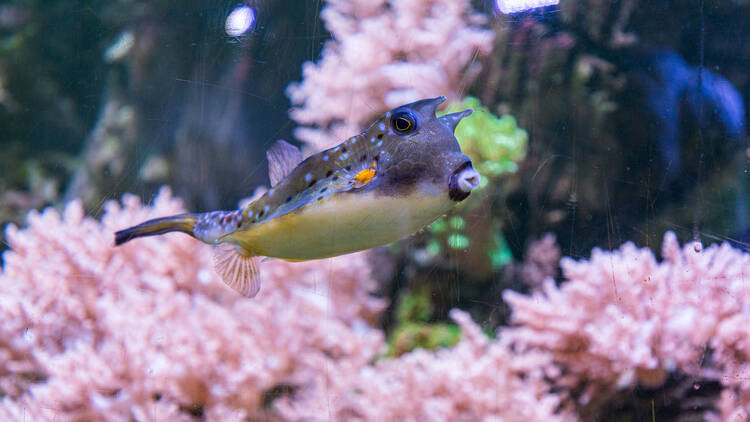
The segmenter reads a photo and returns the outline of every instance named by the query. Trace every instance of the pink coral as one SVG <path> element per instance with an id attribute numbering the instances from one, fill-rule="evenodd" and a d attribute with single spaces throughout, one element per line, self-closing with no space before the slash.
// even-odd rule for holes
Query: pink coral
<path id="1" fill-rule="evenodd" d="M 555 235 L 551 233 L 547 233 L 540 239 L 532 242 L 527 248 L 524 255 L 524 260 L 521 267 L 521 280 L 534 291 L 540 288 L 545 280 L 556 275 L 561 255 L 561 250 L 557 244 Z"/>
<path id="2" fill-rule="evenodd" d="M 379 359 L 384 349 L 383 333 L 373 327 L 384 303 L 368 294 L 375 288 L 364 253 L 334 259 L 292 264 L 274 260 L 263 264 L 264 289 L 254 300 L 243 299 L 217 281 L 210 266 L 210 248 L 179 234 L 144 239 L 113 249 L 112 231 L 152 217 L 180 212 L 182 206 L 164 190 L 148 208 L 131 195 L 124 198 L 124 207 L 108 202 L 101 222 L 84 216 L 80 203 L 69 203 L 62 216 L 53 210 L 30 214 L 28 229 L 7 228 L 10 251 L 6 252 L 0 282 L 0 419 L 5 420 L 194 420 L 201 415 L 208 420 L 270 419 L 275 420 L 568 420 L 573 417 L 564 398 L 573 391 L 583 391 L 581 403 L 638 384 L 657 387 L 671 370 L 720 381 L 724 388 L 717 406 L 721 420 L 745 420 L 750 412 L 749 340 L 750 255 L 723 244 L 701 249 L 696 243 L 680 248 L 673 234 L 666 234 L 661 263 L 647 250 L 628 244 L 613 252 L 594 251 L 589 262 L 564 259 L 561 264 L 568 281 L 558 288 L 549 278 L 540 292 L 529 297 L 510 292 L 503 294 L 513 308 L 514 326 L 499 330 L 500 341 L 487 338 L 465 313 L 455 310 L 450 314 L 462 329 L 462 339 L 455 347 L 434 352 L 418 350 L 395 359 Z M 568 393 L 554 392 L 550 387 L 565 387 Z"/>
<path id="3" fill-rule="evenodd" d="M 359 132 L 373 115 L 402 104 L 426 97 L 444 95 L 453 100 L 460 99 L 462 92 L 480 70 L 476 57 L 490 53 L 493 40 L 493 32 L 479 27 L 482 17 L 470 11 L 470 0 L 328 0 L 328 6 L 320 13 L 334 39 L 327 42 L 318 63 L 306 63 L 303 68 L 303 81 L 288 88 L 287 93 L 295 107 L 291 112 L 291 117 L 304 126 L 295 130 L 295 136 L 317 150 L 322 149 Z"/>
<path id="4" fill-rule="evenodd" d="M 519 352 L 549 352 L 565 372 L 554 382 L 571 389 L 584 386 L 586 392 L 580 399 L 585 401 L 616 388 L 628 388 L 638 384 L 654 387 L 661 385 L 670 371 L 678 370 L 697 376 L 707 376 L 706 350 L 715 350 L 711 369 L 720 374 L 726 392 L 721 404 L 724 418 L 731 414 L 746 415 L 750 405 L 747 379 L 738 374 L 747 374 L 747 362 L 750 358 L 750 344 L 747 327 L 750 317 L 750 256 L 725 244 L 703 248 L 694 243 L 681 248 L 672 232 L 665 234 L 662 262 L 658 262 L 650 250 L 627 243 L 613 253 L 594 249 L 590 262 L 562 259 L 561 265 L 567 281 L 558 288 L 550 278 L 546 281 L 542 292 L 529 296 L 506 291 L 503 298 L 512 306 L 514 327 L 503 331 L 503 337 Z"/>
<path id="5" fill-rule="evenodd" d="M 220 283 L 211 268 L 211 249 L 179 234 L 141 240 L 114 249 L 112 232 L 148 218 L 180 212 L 181 205 L 165 191 L 157 197 L 152 207 L 142 207 L 134 196 L 124 197 L 125 208 L 109 202 L 101 223 L 85 217 L 78 201 L 68 205 L 62 217 L 53 210 L 28 216 L 29 229 L 8 228 L 7 237 L 12 250 L 5 253 L 0 285 L 0 388 L 5 397 L 0 415 L 11 417 L 23 407 L 32 415 L 43 411 L 63 419 L 90 420 L 185 420 L 198 412 L 218 421 L 263 415 L 263 394 L 276 386 L 304 384 L 308 376 L 341 359 L 363 364 L 382 349 L 382 334 L 367 323 L 381 310 L 383 302 L 368 295 L 374 286 L 364 254 L 296 264 L 273 260 L 262 265 L 265 288 L 254 300 L 244 300 Z"/>
<path id="6" fill-rule="evenodd" d="M 525 421 L 565 421 L 574 420 L 571 414 L 560 409 L 561 401 L 558 395 L 550 393 L 544 377 L 552 374 L 544 373 L 549 356 L 533 353 L 526 356 L 515 356 L 500 342 L 490 340 L 464 311 L 453 310 L 450 315 L 462 328 L 462 340 L 452 348 L 430 352 L 419 349 L 395 359 L 383 359 L 372 366 L 356 367 L 345 361 L 331 367 L 324 373 L 320 373 L 312 386 L 297 396 L 295 401 L 285 400 L 278 408 L 282 416 L 290 420 L 441 421 L 477 421 L 482 420 Z M 322 415 L 311 419 L 309 415 Z"/>
<path id="7" fill-rule="evenodd" d="M 493 419 L 550 421 L 569 419 L 559 411 L 559 396 L 549 393 L 544 378 L 549 359 L 537 354 L 514 356 L 503 344 L 487 339 L 465 313 L 454 311 L 453 316 L 465 333 L 457 347 L 435 353 L 422 351 L 372 364 L 384 351 L 383 333 L 372 326 L 384 303 L 368 294 L 374 287 L 364 253 L 324 260 L 292 264 L 278 260 L 262 263 L 263 289 L 255 299 L 246 300 L 218 282 L 210 266 L 211 249 L 179 234 L 143 239 L 113 248 L 113 231 L 153 217 L 181 212 L 181 205 L 164 190 L 149 208 L 130 195 L 123 198 L 124 208 L 110 201 L 101 222 L 85 217 L 79 202 L 69 203 L 62 216 L 52 209 L 28 215 L 28 229 L 7 228 L 10 250 L 4 254 L 4 265 L 0 280 L 0 319 L 0 420 L 193 420 L 202 417 L 208 420 L 462 420 Z"/>

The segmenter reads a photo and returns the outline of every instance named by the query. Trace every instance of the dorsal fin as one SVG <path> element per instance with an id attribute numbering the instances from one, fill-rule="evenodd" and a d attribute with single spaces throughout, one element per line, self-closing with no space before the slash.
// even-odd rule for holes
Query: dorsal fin
<path id="1" fill-rule="evenodd" d="M 303 157 L 301 151 L 296 147 L 283 140 L 278 140 L 266 153 L 268 161 L 269 175 L 271 186 L 274 186 L 294 169 L 302 161 Z"/>

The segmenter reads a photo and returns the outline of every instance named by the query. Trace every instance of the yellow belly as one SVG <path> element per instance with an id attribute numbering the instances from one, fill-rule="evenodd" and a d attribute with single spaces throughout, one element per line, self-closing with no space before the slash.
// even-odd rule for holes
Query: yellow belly
<path id="1" fill-rule="evenodd" d="M 411 195 L 395 197 L 376 195 L 372 193 L 335 195 L 320 203 L 312 203 L 299 210 L 235 233 L 229 236 L 246 248 L 259 255 L 294 260 L 303 260 L 324 258 L 385 245 L 414 233 L 450 210 L 455 204 L 446 193 L 435 190 L 434 194 L 418 189 Z"/>

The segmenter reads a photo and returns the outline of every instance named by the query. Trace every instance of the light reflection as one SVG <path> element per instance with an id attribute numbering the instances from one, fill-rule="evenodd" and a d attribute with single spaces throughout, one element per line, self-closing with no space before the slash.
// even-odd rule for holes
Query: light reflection
<path id="1" fill-rule="evenodd" d="M 243 5 L 235 8 L 227 17 L 225 24 L 225 31 L 230 36 L 237 37 L 242 35 L 250 29 L 256 19 L 255 12 L 251 7 Z"/>
<path id="2" fill-rule="evenodd" d="M 559 0 L 496 0 L 496 5 L 499 11 L 507 14 L 520 12 L 532 9 L 559 4 Z"/>

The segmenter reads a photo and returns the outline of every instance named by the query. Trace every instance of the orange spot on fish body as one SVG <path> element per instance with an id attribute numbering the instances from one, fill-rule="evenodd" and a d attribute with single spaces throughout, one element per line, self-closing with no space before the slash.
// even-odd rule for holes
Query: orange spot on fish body
<path id="1" fill-rule="evenodd" d="M 375 176 L 375 172 L 376 162 L 372 162 L 372 167 L 362 170 L 355 175 L 355 180 L 357 183 L 357 187 L 362 186 L 370 182 L 370 180 Z"/>

